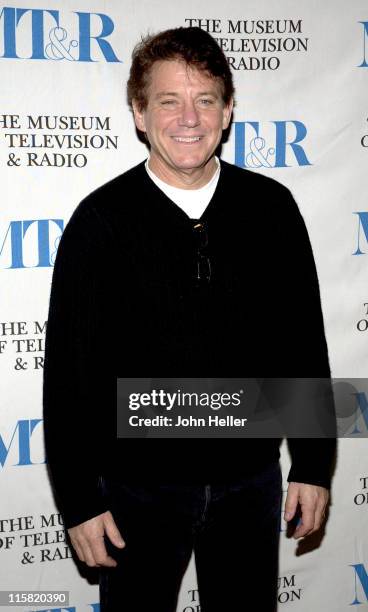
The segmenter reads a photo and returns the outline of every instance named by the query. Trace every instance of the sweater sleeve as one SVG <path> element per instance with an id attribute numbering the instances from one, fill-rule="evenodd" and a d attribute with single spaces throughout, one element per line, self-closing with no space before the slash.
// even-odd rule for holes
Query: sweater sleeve
<path id="1" fill-rule="evenodd" d="M 331 375 L 321 305 L 318 278 L 312 249 L 305 224 L 297 205 L 289 192 L 286 190 L 285 206 L 281 208 L 278 220 L 282 254 L 281 264 L 284 268 L 279 276 L 285 280 L 283 290 L 286 299 L 283 303 L 288 305 L 284 324 L 287 329 L 288 344 L 294 371 L 285 373 L 285 377 L 294 376 L 298 388 L 298 379 L 310 378 L 310 385 L 318 385 L 318 379 L 324 379 L 324 388 L 328 387 Z M 292 464 L 287 480 L 322 486 L 329 489 L 331 484 L 331 476 L 336 448 L 335 427 L 336 423 L 332 395 L 332 386 L 330 386 L 330 392 L 326 394 L 326 401 L 318 401 L 318 411 L 324 411 L 326 414 L 319 414 L 320 420 L 329 423 L 329 435 L 325 437 L 305 437 L 301 438 L 289 437 L 288 443 Z M 310 406 L 311 420 L 316 413 L 316 406 Z M 313 398 L 313 393 L 319 394 L 312 388 L 308 390 L 307 396 Z M 303 388 L 305 383 L 301 382 L 299 387 Z M 303 411 L 306 403 L 304 398 Z"/>
<path id="2" fill-rule="evenodd" d="M 108 346 L 101 346 L 106 322 L 107 278 L 109 251 L 107 230 L 97 213 L 87 199 L 78 206 L 62 234 L 55 261 L 50 298 L 45 348 L 43 399 L 46 456 L 57 502 L 63 515 L 65 524 L 67 528 L 81 523 L 107 510 L 100 493 L 99 480 L 105 441 L 105 403 L 109 401 L 109 364 L 110 354 Z"/>

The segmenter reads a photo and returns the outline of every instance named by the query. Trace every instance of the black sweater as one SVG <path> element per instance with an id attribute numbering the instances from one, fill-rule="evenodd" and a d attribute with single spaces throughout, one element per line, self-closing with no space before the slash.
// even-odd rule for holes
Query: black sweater
<path id="1" fill-rule="evenodd" d="M 201 219 L 206 222 L 212 273 L 210 286 L 198 289 L 193 282 L 194 246 L 192 220 L 151 181 L 142 163 L 86 196 L 74 212 L 62 235 L 54 268 L 46 338 L 44 381 L 44 412 L 46 451 L 56 494 L 68 528 L 108 509 L 100 495 L 99 476 L 106 474 L 118 475 L 121 481 L 195 483 L 227 482 L 253 474 L 279 458 L 279 439 L 116 439 L 116 377 L 328 377 L 330 373 L 317 278 L 311 247 L 303 220 L 290 192 L 274 180 L 238 168 L 222 161 L 220 178 L 213 197 Z M 329 486 L 335 440 L 288 440 L 293 464 L 287 480 Z"/>

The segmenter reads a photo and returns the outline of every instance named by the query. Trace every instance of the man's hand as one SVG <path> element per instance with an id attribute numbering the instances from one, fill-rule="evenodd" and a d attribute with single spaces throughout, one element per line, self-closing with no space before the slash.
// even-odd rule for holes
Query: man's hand
<path id="1" fill-rule="evenodd" d="M 102 566 L 109 567 L 115 567 L 117 564 L 115 560 L 107 554 L 104 539 L 105 532 L 112 544 L 119 548 L 125 547 L 125 543 L 118 529 L 111 513 L 108 511 L 67 530 L 68 531 L 71 541 L 79 559 L 91 567 L 98 567 Z"/>
<path id="2" fill-rule="evenodd" d="M 294 516 L 299 502 L 302 514 L 301 518 L 301 522 L 296 529 L 293 535 L 295 539 L 305 536 L 317 531 L 321 526 L 325 513 L 326 506 L 329 498 L 329 491 L 325 488 L 320 486 L 294 482 L 290 482 L 288 488 L 287 496 L 285 504 L 285 510 L 284 517 L 286 521 L 290 521 Z"/>

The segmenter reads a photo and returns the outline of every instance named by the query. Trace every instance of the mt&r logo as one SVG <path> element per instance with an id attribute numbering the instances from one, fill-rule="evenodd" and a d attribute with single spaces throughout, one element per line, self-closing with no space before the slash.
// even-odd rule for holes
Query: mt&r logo
<path id="1" fill-rule="evenodd" d="M 120 62 L 107 38 L 111 35 L 114 29 L 114 22 L 108 15 L 101 13 L 95 13 L 76 11 L 72 13 L 74 26 L 73 35 L 70 35 L 67 29 L 61 25 L 59 10 L 49 9 L 38 9 L 3 7 L 0 13 L 0 27 L 2 31 L 2 42 L 3 50 L 0 58 L 14 59 L 65 60 L 80 62 L 95 62 L 103 59 L 107 62 Z"/>
<path id="2" fill-rule="evenodd" d="M 235 145 L 235 165 L 244 168 L 260 168 L 289 167 L 295 165 L 306 166 L 311 164 L 301 143 L 307 135 L 307 128 L 301 121 L 293 120 L 286 120 L 282 121 L 272 121 L 260 126 L 260 121 L 234 121 Z"/>

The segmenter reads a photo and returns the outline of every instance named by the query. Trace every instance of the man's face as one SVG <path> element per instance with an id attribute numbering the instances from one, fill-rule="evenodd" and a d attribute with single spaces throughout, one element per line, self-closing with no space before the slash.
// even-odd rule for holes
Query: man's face
<path id="1" fill-rule="evenodd" d="M 221 87 L 218 81 L 181 61 L 158 61 L 152 66 L 148 90 L 148 103 L 145 110 L 140 111 L 133 102 L 134 115 L 137 128 L 145 132 L 151 146 L 150 167 L 159 176 L 164 179 L 170 177 L 174 185 L 176 177 L 201 172 L 209 163 L 213 163 L 213 155 L 221 139 L 223 129 L 227 128 L 231 119 L 232 103 L 225 107 L 222 97 Z"/>

